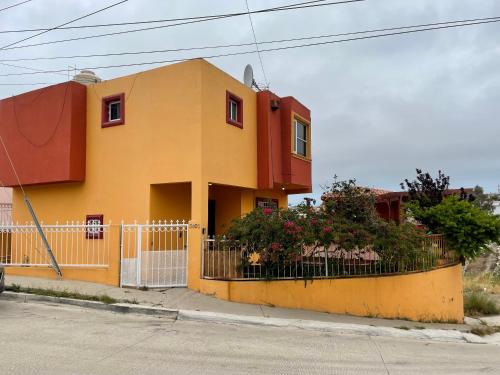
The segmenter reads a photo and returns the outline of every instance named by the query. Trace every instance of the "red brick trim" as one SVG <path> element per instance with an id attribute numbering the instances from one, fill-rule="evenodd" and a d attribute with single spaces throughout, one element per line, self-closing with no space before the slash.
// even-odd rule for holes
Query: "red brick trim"
<path id="1" fill-rule="evenodd" d="M 243 99 L 228 91 L 226 91 L 226 122 L 231 125 L 241 128 L 243 128 Z M 238 117 L 237 121 L 233 121 L 230 116 L 230 103 L 231 99 L 237 103 L 238 107 L 237 111 L 238 113 Z"/>
<path id="2" fill-rule="evenodd" d="M 118 94 L 102 98 L 102 104 L 101 123 L 101 127 L 104 128 L 121 125 L 125 124 L 125 93 L 120 93 L 122 94 Z M 121 111 L 120 115 L 120 119 L 115 121 L 108 121 L 108 104 L 113 101 L 117 101 L 118 99 L 121 103 L 120 107 Z"/>
<path id="3" fill-rule="evenodd" d="M 89 232 L 87 227 L 86 234 L 86 238 L 89 239 L 103 239 L 103 228 L 101 227 L 98 233 Z M 101 226 L 103 225 L 103 215 L 101 214 L 99 215 L 86 215 L 86 219 L 85 224 L 88 225 L 89 221 L 92 220 L 99 220 Z"/>

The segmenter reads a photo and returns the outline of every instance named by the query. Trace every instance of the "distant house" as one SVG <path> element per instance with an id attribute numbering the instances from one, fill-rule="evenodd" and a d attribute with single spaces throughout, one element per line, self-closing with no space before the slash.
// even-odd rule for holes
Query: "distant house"
<path id="1" fill-rule="evenodd" d="M 499 215 L 500 215 L 500 200 L 496 200 L 498 201 L 494 201 L 493 204 L 494 210 L 494 214 Z"/>
<path id="2" fill-rule="evenodd" d="M 408 201 L 409 197 L 407 192 L 394 192 L 378 189 L 371 189 L 376 196 L 376 210 L 383 219 L 395 221 L 397 223 L 401 223 L 401 210 L 404 203 Z M 461 189 L 449 189 L 444 192 L 444 196 L 459 195 L 461 194 Z M 463 190 L 469 194 L 473 192 L 473 188 L 468 188 Z"/>

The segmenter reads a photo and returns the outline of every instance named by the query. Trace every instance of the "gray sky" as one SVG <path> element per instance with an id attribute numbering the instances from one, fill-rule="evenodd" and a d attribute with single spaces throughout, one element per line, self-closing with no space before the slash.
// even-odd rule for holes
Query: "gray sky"
<path id="1" fill-rule="evenodd" d="M 500 183 L 500 56 L 499 38 L 500 23 L 314 47 L 262 53 L 264 64 L 271 90 L 282 96 L 293 95 L 312 110 L 313 171 L 314 195 L 318 196 L 335 173 L 341 178 L 357 178 L 361 185 L 399 190 L 399 183 L 406 177 L 413 177 L 416 166 L 434 173 L 439 169 L 450 175 L 453 187 L 480 185 L 493 192 Z M 500 0 L 367 0 L 364 2 L 266 14 L 253 16 L 257 39 L 261 41 L 481 17 L 500 16 Z M 110 37 L 13 50 L 0 51 L 0 59 L 7 58 L 147 50 L 248 42 L 253 41 L 248 16 Z M 74 25 L 192 16 L 245 11 L 245 0 L 130 0 L 124 4 L 76 23 Z M 0 30 L 53 26 L 115 2 L 92 0 L 35 0 L 0 13 Z M 193 57 L 208 54 L 251 50 L 252 46 L 205 51 L 179 52 L 148 55 L 13 63 L 41 69 L 65 69 L 69 65 L 83 67 Z M 264 81 L 257 56 L 251 54 L 208 60 L 240 80 L 245 64 L 252 63 L 258 83 Z M 73 31 L 53 31 L 25 43 L 31 43 L 125 29 L 113 28 Z M 0 78 L 0 83 L 61 82 L 67 77 L 53 74 Z M 103 78 L 107 79 L 144 70 L 150 67 L 131 67 L 95 71 Z M 301 0 L 249 0 L 250 9 L 257 9 L 294 3 Z M 27 91 L 30 87 L 0 86 L 0 98 Z M 1 46 L 31 34 L 0 34 Z M 0 73 L 21 72 L 22 69 L 0 66 Z M 0 8 L 15 3 L 21 0 L 2 0 Z M 296 196 L 290 202 L 295 202 L 302 197 Z"/>

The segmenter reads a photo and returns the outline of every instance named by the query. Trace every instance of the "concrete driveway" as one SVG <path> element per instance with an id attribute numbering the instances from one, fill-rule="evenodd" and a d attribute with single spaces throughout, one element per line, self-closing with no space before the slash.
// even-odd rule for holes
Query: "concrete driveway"
<path id="1" fill-rule="evenodd" d="M 287 328 L 256 327 L 200 322 L 176 321 L 171 319 L 84 309 L 70 306 L 45 304 L 30 304 L 11 301 L 0 301 L 0 365 L 2 374 L 121 374 L 370 374 L 498 374 L 500 367 L 499 347 L 487 345 L 442 343 L 389 338 L 336 334 Z"/>

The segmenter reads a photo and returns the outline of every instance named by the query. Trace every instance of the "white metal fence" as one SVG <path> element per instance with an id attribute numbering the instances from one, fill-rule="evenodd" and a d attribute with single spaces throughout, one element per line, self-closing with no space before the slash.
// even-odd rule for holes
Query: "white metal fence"
<path id="1" fill-rule="evenodd" d="M 109 266 L 110 248 L 110 225 L 87 224 L 83 222 L 68 222 L 65 224 L 41 225 L 56 260 L 60 267 L 83 267 L 100 268 Z M 22 225 L 10 223 L 0 223 L 0 262 L 8 266 L 50 266 L 50 260 L 40 235 L 37 230 L 36 226 L 32 223 Z"/>
<path id="2" fill-rule="evenodd" d="M 207 279 L 232 280 L 267 279 L 308 279 L 365 276 L 391 274 L 424 271 L 441 266 L 455 264 L 458 260 L 455 252 L 448 249 L 445 239 L 442 235 L 429 235 L 422 237 L 421 244 L 412 251 L 401 252 L 396 249 L 391 249 L 377 253 L 369 247 L 362 249 L 348 251 L 341 249 L 334 245 L 326 250 L 322 247 L 304 247 L 301 254 L 287 253 L 279 249 L 268 249 L 246 243 L 233 242 L 222 239 L 204 239 L 203 244 L 202 275 Z"/>
<path id="3" fill-rule="evenodd" d="M 123 224 L 121 228 L 121 286 L 140 287 L 178 287 L 187 286 L 188 244 L 188 224 L 183 221 L 160 221 L 149 224 Z"/>

